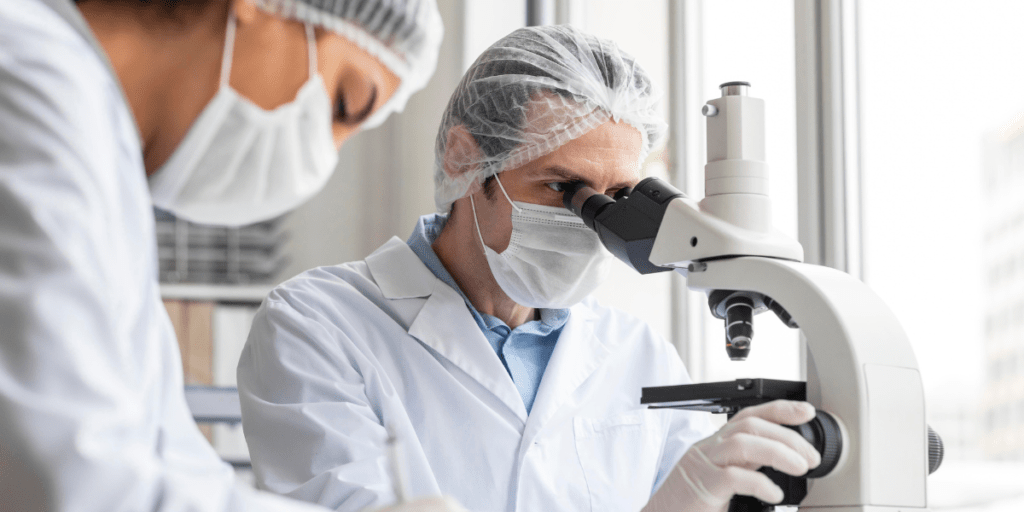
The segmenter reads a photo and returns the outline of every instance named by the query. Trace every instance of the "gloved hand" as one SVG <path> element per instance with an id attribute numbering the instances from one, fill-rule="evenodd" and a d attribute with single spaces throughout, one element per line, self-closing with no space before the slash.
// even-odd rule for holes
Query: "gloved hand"
<path id="1" fill-rule="evenodd" d="M 455 499 L 446 496 L 442 497 L 430 497 L 419 499 L 406 503 L 398 504 L 385 508 L 376 510 L 375 512 L 468 512 Z"/>
<path id="2" fill-rule="evenodd" d="M 805 402 L 777 400 L 769 403 L 747 408 L 738 413 L 715 434 L 694 444 L 684 455 L 643 512 L 724 512 L 734 494 L 753 496 L 767 503 L 779 503 L 784 497 L 784 492 L 765 475 L 756 470 L 764 465 L 794 476 L 800 476 L 820 464 L 820 456 L 811 444 L 796 432 L 780 425 L 798 425 L 809 421 L 815 417 L 814 407 Z"/>

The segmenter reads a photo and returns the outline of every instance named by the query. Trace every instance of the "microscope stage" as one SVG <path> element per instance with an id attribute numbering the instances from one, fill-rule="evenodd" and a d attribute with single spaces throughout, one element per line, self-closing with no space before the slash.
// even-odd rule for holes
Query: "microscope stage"
<path id="1" fill-rule="evenodd" d="M 651 409 L 669 408 L 708 412 L 733 414 L 744 408 L 780 399 L 803 401 L 806 397 L 806 383 L 802 381 L 792 381 L 756 378 L 758 379 L 739 379 L 732 381 L 642 388 L 641 404 L 647 404 Z"/>

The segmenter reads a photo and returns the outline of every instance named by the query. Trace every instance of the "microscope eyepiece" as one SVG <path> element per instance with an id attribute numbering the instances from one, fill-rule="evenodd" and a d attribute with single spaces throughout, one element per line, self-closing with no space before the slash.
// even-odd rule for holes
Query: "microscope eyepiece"
<path id="1" fill-rule="evenodd" d="M 671 200 L 684 196 L 679 190 L 652 176 L 641 181 L 634 187 L 625 187 L 619 190 L 611 197 L 594 189 L 579 181 L 558 184 L 555 189 L 561 192 L 563 205 L 574 214 L 582 219 L 587 227 L 597 232 L 602 244 L 616 257 L 641 274 L 669 271 L 673 268 L 655 265 L 650 260 L 650 255 L 664 216 Z"/>
<path id="2" fill-rule="evenodd" d="M 616 203 L 614 199 L 591 188 L 580 182 L 571 182 L 563 185 L 563 205 L 573 213 L 581 218 L 588 227 L 595 229 L 595 218 L 607 206 Z"/>
<path id="3" fill-rule="evenodd" d="M 574 214 L 579 215 L 579 207 L 582 206 L 582 202 L 574 203 L 575 196 L 583 189 L 589 189 L 593 193 L 597 192 L 587 186 L 583 182 L 577 181 L 572 182 L 558 183 L 559 190 L 561 190 L 563 194 L 562 202 L 565 207 L 573 212 Z M 585 197 L 582 197 L 584 195 L 588 196 L 591 194 L 581 194 L 581 200 L 581 201 L 585 201 Z"/>

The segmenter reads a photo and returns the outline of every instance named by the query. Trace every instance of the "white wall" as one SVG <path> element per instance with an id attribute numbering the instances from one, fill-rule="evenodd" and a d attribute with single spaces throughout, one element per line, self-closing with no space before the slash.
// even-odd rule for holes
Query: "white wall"
<path id="1" fill-rule="evenodd" d="M 355 136 L 344 144 L 337 170 L 320 194 L 290 215 L 286 222 L 291 238 L 286 248 L 290 262 L 279 276 L 281 281 L 312 267 L 362 259 L 391 237 L 407 238 L 419 216 L 434 211 L 433 194 L 434 141 L 442 113 L 464 71 L 480 52 L 500 37 L 523 25 L 525 21 L 525 3 L 521 0 L 437 0 L 446 30 L 436 71 L 426 88 L 412 97 L 402 114 L 392 116 L 382 127 Z"/>
<path id="2" fill-rule="evenodd" d="M 439 0 L 439 7 L 446 27 L 437 68 L 426 88 L 412 96 L 403 113 L 393 116 L 379 128 L 354 136 L 342 147 L 338 169 L 319 195 L 289 216 L 287 226 L 292 236 L 287 249 L 291 262 L 281 276 L 282 280 L 310 268 L 363 258 L 391 236 L 406 237 L 417 215 L 432 210 L 431 196 L 423 190 L 432 190 L 431 174 L 434 136 L 440 114 L 461 74 L 462 24 L 463 1 L 459 0 Z"/>

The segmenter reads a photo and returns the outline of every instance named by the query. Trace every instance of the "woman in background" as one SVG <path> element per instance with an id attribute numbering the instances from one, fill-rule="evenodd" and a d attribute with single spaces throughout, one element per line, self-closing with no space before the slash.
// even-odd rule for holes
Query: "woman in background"
<path id="1" fill-rule="evenodd" d="M 377 125 L 424 85 L 434 70 L 442 29 L 434 0 L 121 0 L 0 0 L 0 510 L 157 511 L 305 510 L 307 506 L 235 486 L 232 468 L 222 463 L 195 426 L 183 397 L 181 364 L 175 336 L 159 296 L 153 204 L 194 222 L 234 226 L 268 219 L 292 209 L 317 192 L 334 170 L 340 144 L 357 131 Z M 401 505 L 401 511 L 456 510 L 443 499 Z"/>

